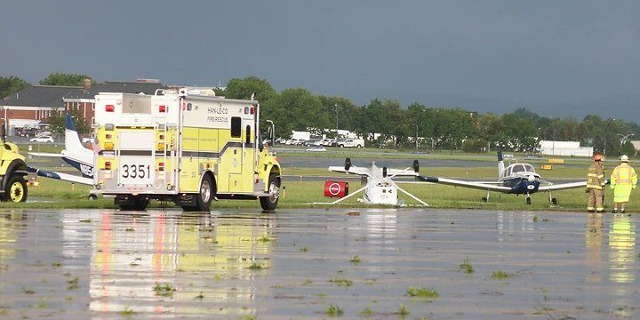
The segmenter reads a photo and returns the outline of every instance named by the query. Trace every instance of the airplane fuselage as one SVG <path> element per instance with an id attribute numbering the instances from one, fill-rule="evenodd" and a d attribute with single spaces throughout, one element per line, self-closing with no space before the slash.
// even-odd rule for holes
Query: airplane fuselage
<path id="1" fill-rule="evenodd" d="M 524 194 L 528 195 L 537 192 L 541 182 L 537 179 L 531 181 L 527 178 L 523 177 L 509 177 L 511 178 L 506 178 L 502 180 L 502 185 L 506 187 L 511 188 L 510 194 Z"/>
<path id="2" fill-rule="evenodd" d="M 366 203 L 373 204 L 394 205 L 398 205 L 397 189 L 393 181 L 386 181 L 386 179 L 376 181 L 369 181 L 367 187 L 364 191 L 362 200 Z"/>

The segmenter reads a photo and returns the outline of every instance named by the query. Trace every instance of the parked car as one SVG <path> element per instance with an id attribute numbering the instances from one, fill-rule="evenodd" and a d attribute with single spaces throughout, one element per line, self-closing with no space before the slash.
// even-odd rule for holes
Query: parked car
<path id="1" fill-rule="evenodd" d="M 50 136 L 39 136 L 41 137 L 37 137 L 30 139 L 30 142 L 49 142 L 53 143 L 54 141 L 52 137 Z"/>
<path id="2" fill-rule="evenodd" d="M 326 139 L 322 140 L 322 146 L 335 147 L 336 145 L 336 139 Z"/>
<path id="3" fill-rule="evenodd" d="M 318 146 L 320 140 L 310 139 L 312 140 L 307 140 L 303 142 L 303 145 L 306 146 Z"/>

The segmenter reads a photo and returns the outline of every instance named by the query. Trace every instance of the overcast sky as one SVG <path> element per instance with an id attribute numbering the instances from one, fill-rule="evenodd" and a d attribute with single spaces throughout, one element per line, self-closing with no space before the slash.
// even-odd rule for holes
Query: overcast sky
<path id="1" fill-rule="evenodd" d="M 541 0 L 531 1 L 451 1 L 302 0 L 204 1 L 127 1 L 7 0 L 0 7 L 0 76 L 17 76 L 34 84 L 54 72 L 88 74 L 98 81 L 126 81 L 141 78 L 158 78 L 165 84 L 208 86 L 223 85 L 230 79 L 254 76 L 265 79 L 278 91 L 301 86 L 319 95 L 346 97 L 360 106 L 375 98 L 398 100 L 405 106 L 415 101 L 429 106 L 458 106 L 469 110 L 502 114 L 523 106 L 543 116 L 581 118 L 588 113 L 640 123 L 640 1 Z"/>

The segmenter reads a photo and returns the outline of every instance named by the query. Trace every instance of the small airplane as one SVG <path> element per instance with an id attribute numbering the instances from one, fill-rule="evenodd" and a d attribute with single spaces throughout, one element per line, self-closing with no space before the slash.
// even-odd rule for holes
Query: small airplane
<path id="1" fill-rule="evenodd" d="M 368 204 L 378 204 L 400 206 L 405 204 L 398 199 L 398 191 L 402 192 L 426 207 L 428 204 L 406 191 L 399 187 L 393 178 L 399 176 L 409 176 L 418 177 L 419 165 L 417 160 L 414 160 L 412 167 L 403 170 L 395 169 L 388 169 L 387 167 L 379 168 L 373 162 L 371 168 L 352 166 L 350 158 L 346 158 L 344 166 L 329 166 L 329 171 L 360 175 L 362 177 L 367 179 L 366 185 L 352 193 L 331 203 L 315 203 L 318 204 L 337 204 L 357 194 L 362 191 L 364 196 L 357 201 Z"/>
<path id="2" fill-rule="evenodd" d="M 87 148 L 83 146 L 78 134 L 73 120 L 71 116 L 67 114 L 65 121 L 65 148 L 59 154 L 51 153 L 28 152 L 29 155 L 40 157 L 54 157 L 61 158 L 70 165 L 79 170 L 82 176 L 28 167 L 28 171 L 36 173 L 39 176 L 50 178 L 63 180 L 83 184 L 92 185 L 94 168 L 93 162 L 94 156 L 94 150 Z"/>
<path id="3" fill-rule="evenodd" d="M 551 191 L 575 188 L 586 187 L 586 181 L 572 182 L 568 183 L 556 184 L 549 182 L 545 185 L 541 185 L 542 180 L 540 174 L 536 172 L 533 166 L 527 163 L 514 163 L 505 168 L 503 155 L 501 149 L 498 152 L 498 180 L 494 182 L 478 182 L 436 177 L 417 176 L 417 179 L 421 181 L 471 188 L 478 189 L 487 190 L 487 196 L 481 199 L 487 203 L 490 191 L 500 192 L 506 194 L 526 195 L 525 199 L 527 204 L 531 204 L 531 199 L 530 195 L 539 192 L 549 192 L 549 202 L 555 206 L 557 203 L 557 199 L 551 197 Z"/>

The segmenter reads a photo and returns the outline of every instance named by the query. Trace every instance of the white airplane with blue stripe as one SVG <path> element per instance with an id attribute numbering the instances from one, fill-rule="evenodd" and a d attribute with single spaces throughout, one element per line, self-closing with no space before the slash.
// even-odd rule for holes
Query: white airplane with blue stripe
<path id="1" fill-rule="evenodd" d="M 93 162 L 94 156 L 94 151 L 83 146 L 76 129 L 75 124 L 71 116 L 67 114 L 65 121 L 65 148 L 59 154 L 51 153 L 45 153 L 29 152 L 30 155 L 40 157 L 56 157 L 61 158 L 70 165 L 80 171 L 82 176 L 28 167 L 28 171 L 36 173 L 39 176 L 73 182 L 83 184 L 92 185 L 94 168 Z"/>

